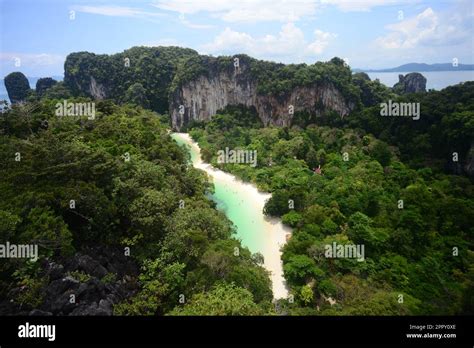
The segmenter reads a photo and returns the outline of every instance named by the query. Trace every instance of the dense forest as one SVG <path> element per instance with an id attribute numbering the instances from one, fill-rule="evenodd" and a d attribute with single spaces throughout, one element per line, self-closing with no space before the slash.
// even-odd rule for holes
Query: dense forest
<path id="1" fill-rule="evenodd" d="M 474 256 L 473 250 L 474 187 L 470 178 L 446 174 L 444 170 L 456 150 L 465 156 L 473 138 L 474 104 L 474 83 L 465 83 L 442 91 L 410 96 L 424 105 L 420 124 L 411 120 L 381 118 L 377 106 L 364 108 L 343 120 L 336 117 L 321 117 L 318 124 L 295 125 L 290 128 L 263 128 L 259 119 L 251 110 L 235 107 L 224 110 L 207 123 L 195 124 L 190 133 L 200 143 L 204 159 L 246 181 L 254 182 L 261 190 L 272 192 L 272 197 L 265 206 L 265 214 L 279 217 L 293 229 L 293 236 L 283 249 L 284 272 L 297 304 L 281 303 L 290 314 L 317 315 L 429 315 L 473 314 Z M 257 167 L 240 164 L 218 164 L 216 152 L 224 148 L 257 150 L 259 159 Z M 325 246 L 334 242 L 341 244 L 365 244 L 365 262 L 354 260 L 324 258 Z M 375 91 L 390 93 L 375 84 Z"/>
<path id="2" fill-rule="evenodd" d="M 474 192 L 472 173 L 464 166 L 474 158 L 474 81 L 435 91 L 402 95 L 361 73 L 353 74 L 339 57 L 323 63 L 286 65 L 256 60 L 248 56 L 222 57 L 201 56 L 191 49 L 135 47 L 112 56 L 80 52 L 67 56 L 64 83 L 44 77 L 32 91 L 24 74 L 14 72 L 4 79 L 13 105 L 3 105 L 0 116 L 0 144 L 3 155 L 0 161 L 0 240 L 20 244 L 39 244 L 40 260 L 9 259 L 0 264 L 0 314 L 229 315 L 449 315 L 474 313 L 474 254 L 473 250 Z M 235 238 L 235 228 L 209 197 L 214 187 L 205 173 L 191 167 L 188 152 L 171 139 L 168 110 L 170 97 L 178 86 L 215 68 L 231 73 L 235 69 L 234 58 L 238 58 L 244 75 L 258 82 L 258 93 L 283 96 L 296 87 L 330 82 L 355 106 L 350 115 L 342 118 L 331 110 L 320 114 L 296 112 L 291 127 L 264 127 L 254 109 L 231 105 L 206 122 L 190 122 L 188 131 L 200 145 L 203 159 L 272 194 L 263 211 L 267 216 L 280 217 L 294 232 L 283 250 L 283 268 L 292 297 L 273 306 L 270 280 L 260 254 L 253 254 Z M 380 103 L 389 101 L 421 103 L 421 118 L 380 117 Z M 258 166 L 217 163 L 217 152 L 223 148 L 257 150 Z M 325 258 L 325 246 L 334 243 L 365 245 L 365 260 Z M 90 103 L 95 102 L 95 116 L 57 116 L 57 103 Z M 103 96 L 103 100 L 91 100 L 91 93 Z M 92 86 L 92 78 L 103 87 Z"/>
<path id="3" fill-rule="evenodd" d="M 231 223 L 206 196 L 213 188 L 204 174 L 187 164 L 187 153 L 172 140 L 158 114 L 133 106 L 119 106 L 107 101 L 97 103 L 97 114 L 93 120 L 82 117 L 54 117 L 56 100 L 44 98 L 40 101 L 16 105 L 2 113 L 0 122 L 2 159 L 1 164 L 0 240 L 20 244 L 39 244 L 39 260 L 9 259 L 1 264 L 0 297 L 6 300 L 0 305 L 3 313 L 27 313 L 33 309 L 56 314 L 67 314 L 106 297 L 109 287 L 127 287 L 127 292 L 115 297 L 107 297 L 107 301 L 112 302 L 114 314 L 141 315 L 164 314 L 200 314 L 204 306 L 207 314 L 261 314 L 270 312 L 272 296 L 269 279 L 258 255 L 253 255 L 233 237 L 234 229 Z M 115 274 L 106 259 L 103 275 L 81 263 L 73 267 L 70 261 L 87 252 L 93 257 L 105 246 L 127 257 L 140 271 L 121 274 L 126 261 L 116 264 Z M 71 271 L 64 275 L 69 282 L 64 288 L 57 289 L 57 276 L 50 269 L 59 265 Z M 77 294 L 76 305 L 69 306 L 69 294 Z M 213 297 L 223 292 L 227 295 L 217 303 Z M 84 99 L 69 99 L 78 102 L 88 102 Z"/>

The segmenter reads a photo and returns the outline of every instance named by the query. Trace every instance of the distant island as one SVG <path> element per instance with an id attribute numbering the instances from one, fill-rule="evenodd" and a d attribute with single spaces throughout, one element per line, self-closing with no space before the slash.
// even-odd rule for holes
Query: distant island
<path id="1" fill-rule="evenodd" d="M 380 69 L 353 69 L 353 72 L 423 72 L 446 71 L 470 71 L 474 70 L 474 64 L 459 64 L 455 66 L 451 63 L 425 64 L 427 63 L 409 63 L 392 68 Z"/>

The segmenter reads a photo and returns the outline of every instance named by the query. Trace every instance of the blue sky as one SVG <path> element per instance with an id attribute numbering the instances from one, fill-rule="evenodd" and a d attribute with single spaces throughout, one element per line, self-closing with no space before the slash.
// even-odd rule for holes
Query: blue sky
<path id="1" fill-rule="evenodd" d="M 147 1 L 49 0 L 0 0 L 0 77 L 14 71 L 21 71 L 30 76 L 62 75 L 65 57 L 71 52 L 86 51 L 97 53 L 116 53 L 137 45 L 155 46 L 172 45 L 192 48 L 202 53 L 215 55 L 245 53 L 257 58 L 289 63 L 324 61 L 336 56 L 346 59 L 352 67 L 367 68 L 391 67 L 410 62 L 441 63 L 457 58 L 460 63 L 474 64 L 474 0 L 351 0 L 151 0 Z"/>

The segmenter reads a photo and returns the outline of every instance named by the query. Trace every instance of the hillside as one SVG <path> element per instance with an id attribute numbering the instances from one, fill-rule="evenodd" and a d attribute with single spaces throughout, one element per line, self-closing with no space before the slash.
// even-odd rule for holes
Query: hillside
<path id="1" fill-rule="evenodd" d="M 135 47 L 115 55 L 97 55 L 86 52 L 71 53 L 66 59 L 64 84 L 70 89 L 75 96 L 86 96 L 98 99 L 112 99 L 117 102 L 133 102 L 161 113 L 168 111 L 171 116 L 173 128 L 180 129 L 192 121 L 207 120 L 219 110 L 228 105 L 243 105 L 255 107 L 264 124 L 289 125 L 294 111 L 305 111 L 318 115 L 332 110 L 342 117 L 350 113 L 358 104 L 360 100 L 357 87 L 353 84 L 350 70 L 339 57 L 325 63 L 286 65 L 256 60 L 244 55 L 217 58 L 199 55 L 193 50 L 174 47 Z"/>

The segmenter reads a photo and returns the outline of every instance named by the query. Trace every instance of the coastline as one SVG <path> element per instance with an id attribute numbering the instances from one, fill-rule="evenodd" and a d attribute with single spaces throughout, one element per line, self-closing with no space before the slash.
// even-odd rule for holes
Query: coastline
<path id="1" fill-rule="evenodd" d="M 171 133 L 176 137 L 191 147 L 191 159 L 194 167 L 204 171 L 213 179 L 215 186 L 217 184 L 240 198 L 245 198 L 245 208 L 259 215 L 255 216 L 253 220 L 248 222 L 250 228 L 253 226 L 262 232 L 258 236 L 252 235 L 261 243 L 256 242 L 254 248 L 246 245 L 253 252 L 258 252 L 262 254 L 264 258 L 264 268 L 269 271 L 271 280 L 274 299 L 288 298 L 288 291 L 283 274 L 283 270 L 281 258 L 281 248 L 286 243 L 288 235 L 291 235 L 291 229 L 283 225 L 279 219 L 275 218 L 268 218 L 263 215 L 263 208 L 266 201 L 271 197 L 270 193 L 260 192 L 254 184 L 242 181 L 233 175 L 220 170 L 207 163 L 203 162 L 200 155 L 200 149 L 197 143 L 193 141 L 188 133 Z M 229 216 L 232 221 L 235 216 Z M 245 239 L 241 238 L 245 246 Z M 243 204 L 243 201 L 237 205 Z"/>

